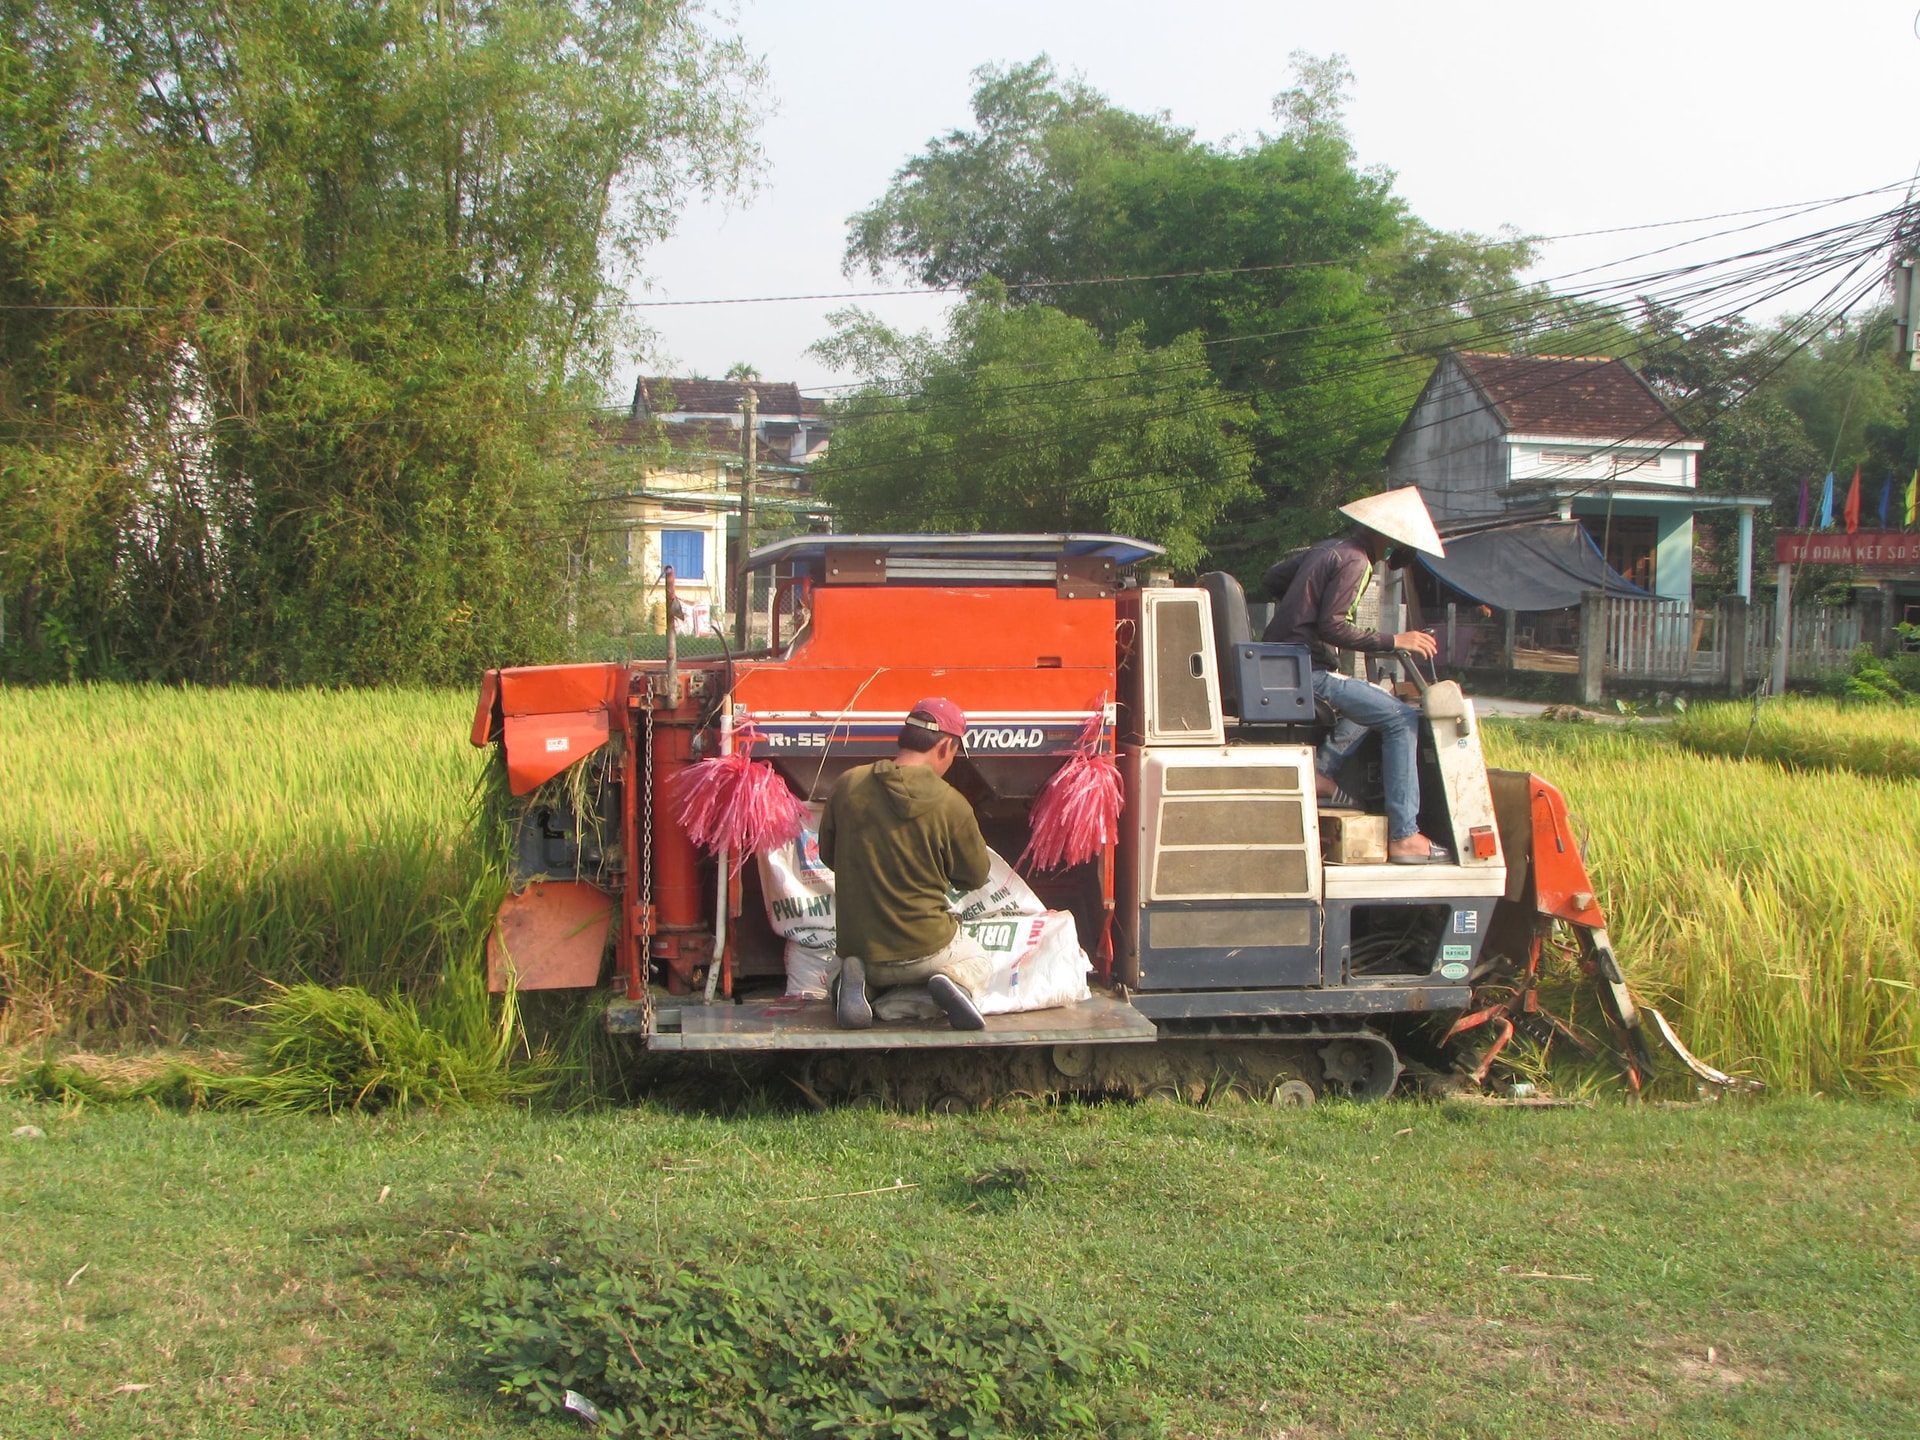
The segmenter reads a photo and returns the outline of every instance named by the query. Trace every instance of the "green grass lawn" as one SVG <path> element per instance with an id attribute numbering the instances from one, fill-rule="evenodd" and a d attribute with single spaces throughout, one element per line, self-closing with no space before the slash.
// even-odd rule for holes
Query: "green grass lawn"
<path id="1" fill-rule="evenodd" d="M 757 1234 L 786 1254 L 864 1259 L 882 1275 L 909 1254 L 971 1282 L 1039 1303 L 1084 1336 L 1123 1326 L 1155 1356 L 1140 1397 L 1175 1436 L 1887 1436 L 1911 1433 L 1919 1410 L 1920 1111 L 1913 1103 L 1792 1100 L 1681 1109 L 1522 1110 L 1399 1102 L 1308 1111 L 1104 1105 L 930 1117 L 847 1110 L 814 1117 L 749 1102 L 734 1115 L 649 1104 L 568 1116 L 511 1111 L 355 1121 L 52 1107 L 0 1096 L 0 1131 L 31 1122 L 46 1138 L 0 1140 L 0 1435 L 13 1436 L 439 1436 L 580 1434 L 577 1420 L 538 1420 L 492 1396 L 470 1363 L 458 1321 L 481 1234 L 539 1239 L 571 1223 L 607 1222 L 662 1248 L 694 1235 L 725 1248 Z M 897 1184 L 914 1187 L 846 1199 L 804 1199 Z"/>

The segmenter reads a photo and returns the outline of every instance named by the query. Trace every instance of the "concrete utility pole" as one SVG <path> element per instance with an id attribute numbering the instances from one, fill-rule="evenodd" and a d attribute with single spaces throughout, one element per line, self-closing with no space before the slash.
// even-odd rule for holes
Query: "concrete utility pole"
<path id="1" fill-rule="evenodd" d="M 753 497 L 757 451 L 757 392 L 748 385 L 739 405 L 743 415 L 742 468 L 739 514 L 739 530 L 733 591 L 735 644 L 742 650 L 747 649 L 751 598 L 748 566 L 753 518 Z"/>
<path id="2" fill-rule="evenodd" d="M 1920 346 L 1916 346 L 1916 286 L 1915 281 L 1916 259 L 1910 256 L 1895 263 L 1891 277 L 1895 294 L 1892 333 L 1892 345 L 1895 354 L 1905 354 L 1909 370 L 1920 370 Z"/>
<path id="3" fill-rule="evenodd" d="M 1775 630 L 1770 682 L 1772 695 L 1785 696 L 1788 687 L 1792 630 L 1792 612 L 1791 595 L 1793 583 L 1793 566 L 1783 563 L 1777 566 L 1776 597 L 1773 615 Z"/>

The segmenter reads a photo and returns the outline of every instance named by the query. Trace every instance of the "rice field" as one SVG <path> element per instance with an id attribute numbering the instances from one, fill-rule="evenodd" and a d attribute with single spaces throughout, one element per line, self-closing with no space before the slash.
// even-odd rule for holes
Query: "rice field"
<path id="1" fill-rule="evenodd" d="M 1913 1091 L 1920 1074 L 1920 782 L 1693 754 L 1648 731 L 1534 722 L 1487 728 L 1490 762 L 1534 771 L 1558 783 L 1589 832 L 1588 857 L 1623 965 L 1637 992 L 1666 1011 L 1695 1051 L 1722 1068 L 1755 1076 L 1776 1090 L 1875 1093 Z"/>
<path id="2" fill-rule="evenodd" d="M 1767 702 L 1756 711 L 1750 703 L 1728 702 L 1697 705 L 1673 722 L 1672 731 L 1681 745 L 1695 752 L 1763 760 L 1801 770 L 1849 770 L 1860 774 L 1920 779 L 1920 706 L 1865 704 L 1813 697 L 1791 696 Z"/>
<path id="3" fill-rule="evenodd" d="M 474 964 L 500 885 L 467 827 L 484 756 L 466 743 L 472 700 L 465 692 L 263 692 L 94 687 L 0 691 L 0 1040 L 190 1039 L 264 994 L 267 981 L 420 988 L 451 967 Z M 1486 727 L 1490 761 L 1553 778 L 1591 832 L 1590 860 L 1629 979 L 1671 1016 L 1703 1057 L 1787 1091 L 1912 1092 L 1920 1075 L 1920 780 L 1696 754 L 1654 731 L 1534 722 Z M 1905 744 L 1920 743 L 1920 711 L 1848 712 L 1846 722 L 1904 716 Z"/>
<path id="4" fill-rule="evenodd" d="M 413 987 L 474 950 L 498 896 L 480 849 L 467 841 L 469 807 L 483 757 L 466 742 L 473 698 L 452 692 L 192 690 L 101 686 L 0 692 L 0 1043 L 56 1034 L 83 1041 L 102 1032 L 178 1041 L 227 1017 L 231 1003 L 258 1000 L 266 981 Z"/>

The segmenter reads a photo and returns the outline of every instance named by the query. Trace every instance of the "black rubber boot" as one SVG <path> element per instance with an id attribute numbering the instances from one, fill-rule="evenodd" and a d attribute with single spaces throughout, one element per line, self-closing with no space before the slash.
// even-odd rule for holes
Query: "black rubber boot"
<path id="1" fill-rule="evenodd" d="M 842 956 L 839 976 L 835 982 L 835 1011 L 836 1023 L 840 1028 L 853 1029 L 871 1028 L 874 1018 L 867 992 L 864 964 L 858 958 Z"/>
<path id="2" fill-rule="evenodd" d="M 984 1019 L 965 990 L 947 975 L 933 975 L 927 983 L 929 994 L 945 1010 L 951 1026 L 957 1030 L 977 1031 L 984 1028 Z"/>

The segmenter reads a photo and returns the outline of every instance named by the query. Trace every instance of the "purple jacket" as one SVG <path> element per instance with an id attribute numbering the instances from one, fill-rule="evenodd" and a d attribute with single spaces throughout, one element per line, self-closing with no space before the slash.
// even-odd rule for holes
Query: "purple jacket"
<path id="1" fill-rule="evenodd" d="M 1373 567 L 1364 547 L 1350 536 L 1323 541 L 1274 565 L 1266 573 L 1262 584 L 1278 603 L 1262 639 L 1268 642 L 1308 645 L 1315 670 L 1338 669 L 1335 648 L 1369 652 L 1390 652 L 1394 637 L 1353 625 L 1351 617 Z"/>

